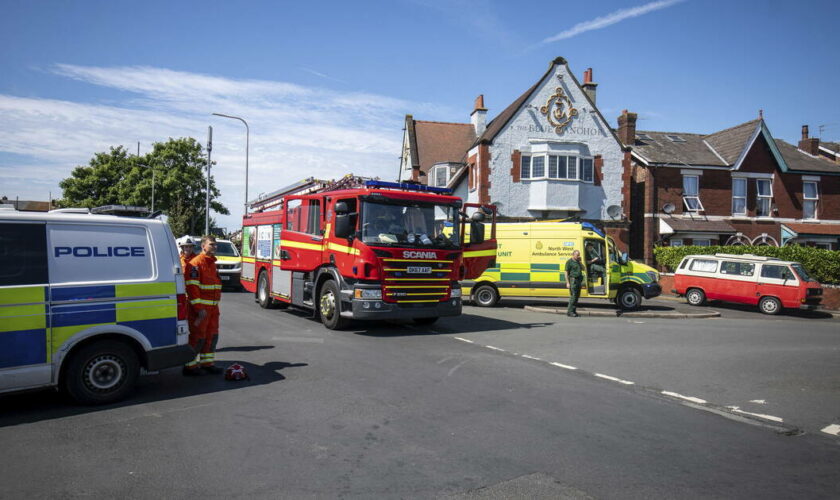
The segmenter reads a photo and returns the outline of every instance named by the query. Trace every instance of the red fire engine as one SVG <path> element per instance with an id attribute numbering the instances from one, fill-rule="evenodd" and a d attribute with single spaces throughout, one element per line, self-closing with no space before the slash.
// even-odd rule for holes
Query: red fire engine
<path id="1" fill-rule="evenodd" d="M 459 280 L 477 278 L 496 257 L 495 206 L 464 203 L 449 190 L 410 183 L 393 183 L 348 176 L 336 181 L 322 181 L 311 178 L 262 197 L 251 204 L 252 211 L 243 218 L 243 243 L 242 284 L 263 308 L 288 305 L 312 310 L 328 329 L 340 329 L 353 320 L 410 319 L 419 324 L 432 324 L 438 317 L 459 315 L 463 307 Z M 484 221 L 489 218 L 490 237 L 486 239 Z M 469 224 L 469 241 L 465 241 L 465 224 Z"/>

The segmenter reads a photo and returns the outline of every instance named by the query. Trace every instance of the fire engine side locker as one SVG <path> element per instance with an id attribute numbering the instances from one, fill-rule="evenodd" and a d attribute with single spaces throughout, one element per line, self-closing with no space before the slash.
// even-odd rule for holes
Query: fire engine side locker
<path id="1" fill-rule="evenodd" d="M 292 272 L 287 270 L 282 269 L 283 258 L 287 253 L 283 248 L 283 233 L 281 224 L 273 224 L 273 231 L 274 239 L 273 244 L 272 267 L 271 294 L 287 300 L 291 298 L 292 290 Z"/>

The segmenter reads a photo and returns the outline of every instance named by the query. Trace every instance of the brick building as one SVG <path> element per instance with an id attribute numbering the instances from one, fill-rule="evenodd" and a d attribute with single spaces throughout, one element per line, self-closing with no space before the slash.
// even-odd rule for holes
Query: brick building
<path id="1" fill-rule="evenodd" d="M 840 160 L 830 145 L 820 145 L 819 139 L 809 137 L 808 127 L 803 125 L 802 138 L 797 147 L 773 137 L 762 118 L 706 135 L 677 132 L 636 131 L 636 114 L 624 111 L 618 120 L 617 134 L 623 144 L 632 148 L 631 201 L 631 256 L 652 264 L 654 245 L 687 245 L 748 244 L 769 245 L 802 244 L 837 250 L 840 246 Z"/>
<path id="2" fill-rule="evenodd" d="M 533 85 L 489 122 L 483 96 L 477 97 L 469 123 L 450 123 L 419 121 L 407 114 L 406 119 L 400 180 L 412 179 L 426 184 L 454 188 L 455 194 L 471 202 L 495 203 L 501 220 L 519 221 L 572 218 L 597 223 L 608 231 L 622 250 L 628 249 L 630 152 L 621 143 L 596 106 L 596 84 L 592 80 L 592 69 L 586 70 L 582 84 L 573 74 L 564 58 L 555 58 L 548 69 Z"/>

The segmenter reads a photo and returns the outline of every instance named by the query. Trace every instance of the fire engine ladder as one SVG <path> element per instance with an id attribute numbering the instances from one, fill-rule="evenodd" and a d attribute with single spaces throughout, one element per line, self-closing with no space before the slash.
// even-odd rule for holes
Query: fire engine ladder
<path id="1" fill-rule="evenodd" d="M 323 180 L 310 177 L 280 189 L 268 194 L 263 195 L 250 203 L 250 207 L 253 212 L 263 212 L 279 206 L 282 202 L 283 198 L 287 196 L 309 194 L 333 191 L 363 186 L 365 182 L 373 179 L 348 174 L 337 180 Z"/>

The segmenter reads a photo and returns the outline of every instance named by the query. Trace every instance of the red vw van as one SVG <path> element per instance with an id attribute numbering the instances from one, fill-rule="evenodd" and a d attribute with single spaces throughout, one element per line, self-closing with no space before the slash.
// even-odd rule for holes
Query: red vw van
<path id="1" fill-rule="evenodd" d="M 800 263 L 780 260 L 775 258 L 751 255 L 717 254 L 714 255 L 692 255 L 684 257 L 674 275 L 675 287 L 674 293 L 686 297 L 688 303 L 697 306 L 702 305 L 708 300 L 716 300 L 755 305 L 765 314 L 778 314 L 783 308 L 811 310 L 816 308 L 822 297 L 822 286 L 810 276 Z"/>

